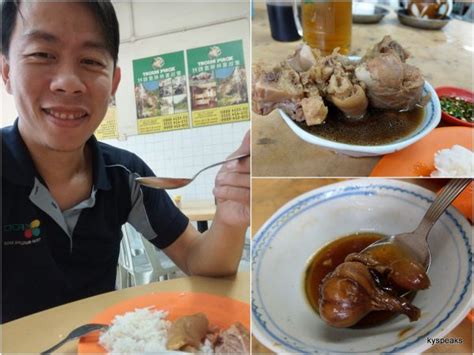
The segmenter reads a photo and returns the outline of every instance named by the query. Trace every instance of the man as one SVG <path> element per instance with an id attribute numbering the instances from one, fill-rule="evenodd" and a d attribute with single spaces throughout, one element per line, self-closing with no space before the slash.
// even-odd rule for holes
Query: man
<path id="1" fill-rule="evenodd" d="M 219 171 L 213 193 L 218 203 L 215 218 L 209 230 L 201 235 L 175 206 L 164 191 L 141 187 L 134 181 L 137 176 L 153 175 L 152 171 L 134 154 L 98 142 L 92 135 L 105 115 L 110 97 L 115 93 L 120 81 L 120 70 L 117 66 L 119 40 L 118 23 L 110 1 L 92 2 L 32 2 L 18 1 L 6 1 L 2 5 L 2 77 L 7 91 L 13 95 L 19 116 L 13 127 L 2 128 L 2 198 L 3 202 L 2 223 L 2 323 L 10 320 L 78 299 L 113 290 L 121 236 L 121 226 L 128 221 L 157 247 L 161 248 L 185 273 L 213 276 L 235 274 L 241 256 L 245 232 L 249 224 L 249 201 L 250 197 L 249 160 L 231 162 Z M 249 153 L 248 133 L 241 146 L 234 154 Z"/>

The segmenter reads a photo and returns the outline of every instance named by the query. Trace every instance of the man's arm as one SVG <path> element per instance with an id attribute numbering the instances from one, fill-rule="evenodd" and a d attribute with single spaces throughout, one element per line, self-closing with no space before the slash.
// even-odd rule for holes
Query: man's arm
<path id="1" fill-rule="evenodd" d="M 216 183 L 213 193 L 217 202 L 216 214 L 209 230 L 201 234 L 190 224 L 175 242 L 163 250 L 183 271 L 189 274 L 208 276 L 222 276 L 234 274 L 237 270 L 241 256 L 245 239 L 245 233 L 250 223 L 250 157 L 242 160 L 231 162 L 222 167 L 216 177 Z M 241 145 L 231 156 L 250 153 L 250 136 L 248 132 Z"/>

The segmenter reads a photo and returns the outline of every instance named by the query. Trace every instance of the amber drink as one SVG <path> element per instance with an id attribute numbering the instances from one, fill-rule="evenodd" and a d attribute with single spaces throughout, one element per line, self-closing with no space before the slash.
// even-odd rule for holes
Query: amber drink
<path id="1" fill-rule="evenodd" d="M 330 54 L 338 46 L 341 54 L 348 54 L 350 50 L 352 30 L 352 0 L 303 0 L 301 10 L 303 37 L 304 41 L 311 47 L 321 50 L 323 54 Z"/>

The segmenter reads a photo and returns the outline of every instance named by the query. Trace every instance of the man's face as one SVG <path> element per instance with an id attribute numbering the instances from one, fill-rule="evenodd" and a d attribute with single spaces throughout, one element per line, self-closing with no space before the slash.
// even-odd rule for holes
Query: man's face
<path id="1" fill-rule="evenodd" d="M 101 30 L 94 16 L 87 7 L 80 3 L 64 2 L 22 2 L 20 8 L 23 16 L 17 15 L 16 23 L 11 40 L 9 57 L 2 60 L 2 75 L 8 92 L 13 95 L 20 118 L 19 127 L 23 138 L 29 146 L 40 146 L 57 151 L 73 151 L 81 148 L 98 126 L 106 113 L 110 96 L 114 94 L 120 80 L 120 70 L 113 67 L 113 59 L 105 47 L 105 43 Z"/>

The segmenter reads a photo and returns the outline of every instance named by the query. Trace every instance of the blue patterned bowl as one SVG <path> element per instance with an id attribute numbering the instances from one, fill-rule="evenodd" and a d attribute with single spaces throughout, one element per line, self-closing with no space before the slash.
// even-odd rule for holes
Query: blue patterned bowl
<path id="1" fill-rule="evenodd" d="M 434 193 L 416 185 L 401 181 L 371 178 L 345 181 L 308 192 L 287 203 L 270 218 L 254 237 L 252 251 L 252 327 L 254 335 L 267 347 L 277 352 L 349 354 L 354 353 L 373 353 L 420 352 L 431 346 L 429 339 L 441 338 L 459 323 L 469 310 L 472 296 L 471 272 L 472 260 L 472 225 L 455 209 L 451 206 L 435 225 L 430 234 L 429 242 L 432 253 L 432 263 L 429 273 L 432 285 L 428 290 L 418 292 L 413 302 L 422 312 L 420 320 L 412 323 L 404 316 L 399 316 L 379 326 L 363 329 L 343 329 L 333 328 L 324 323 L 309 305 L 304 294 L 303 279 L 307 262 L 316 251 L 329 242 L 339 237 L 362 231 L 378 232 L 389 235 L 413 230 L 418 224 L 434 197 Z"/>

